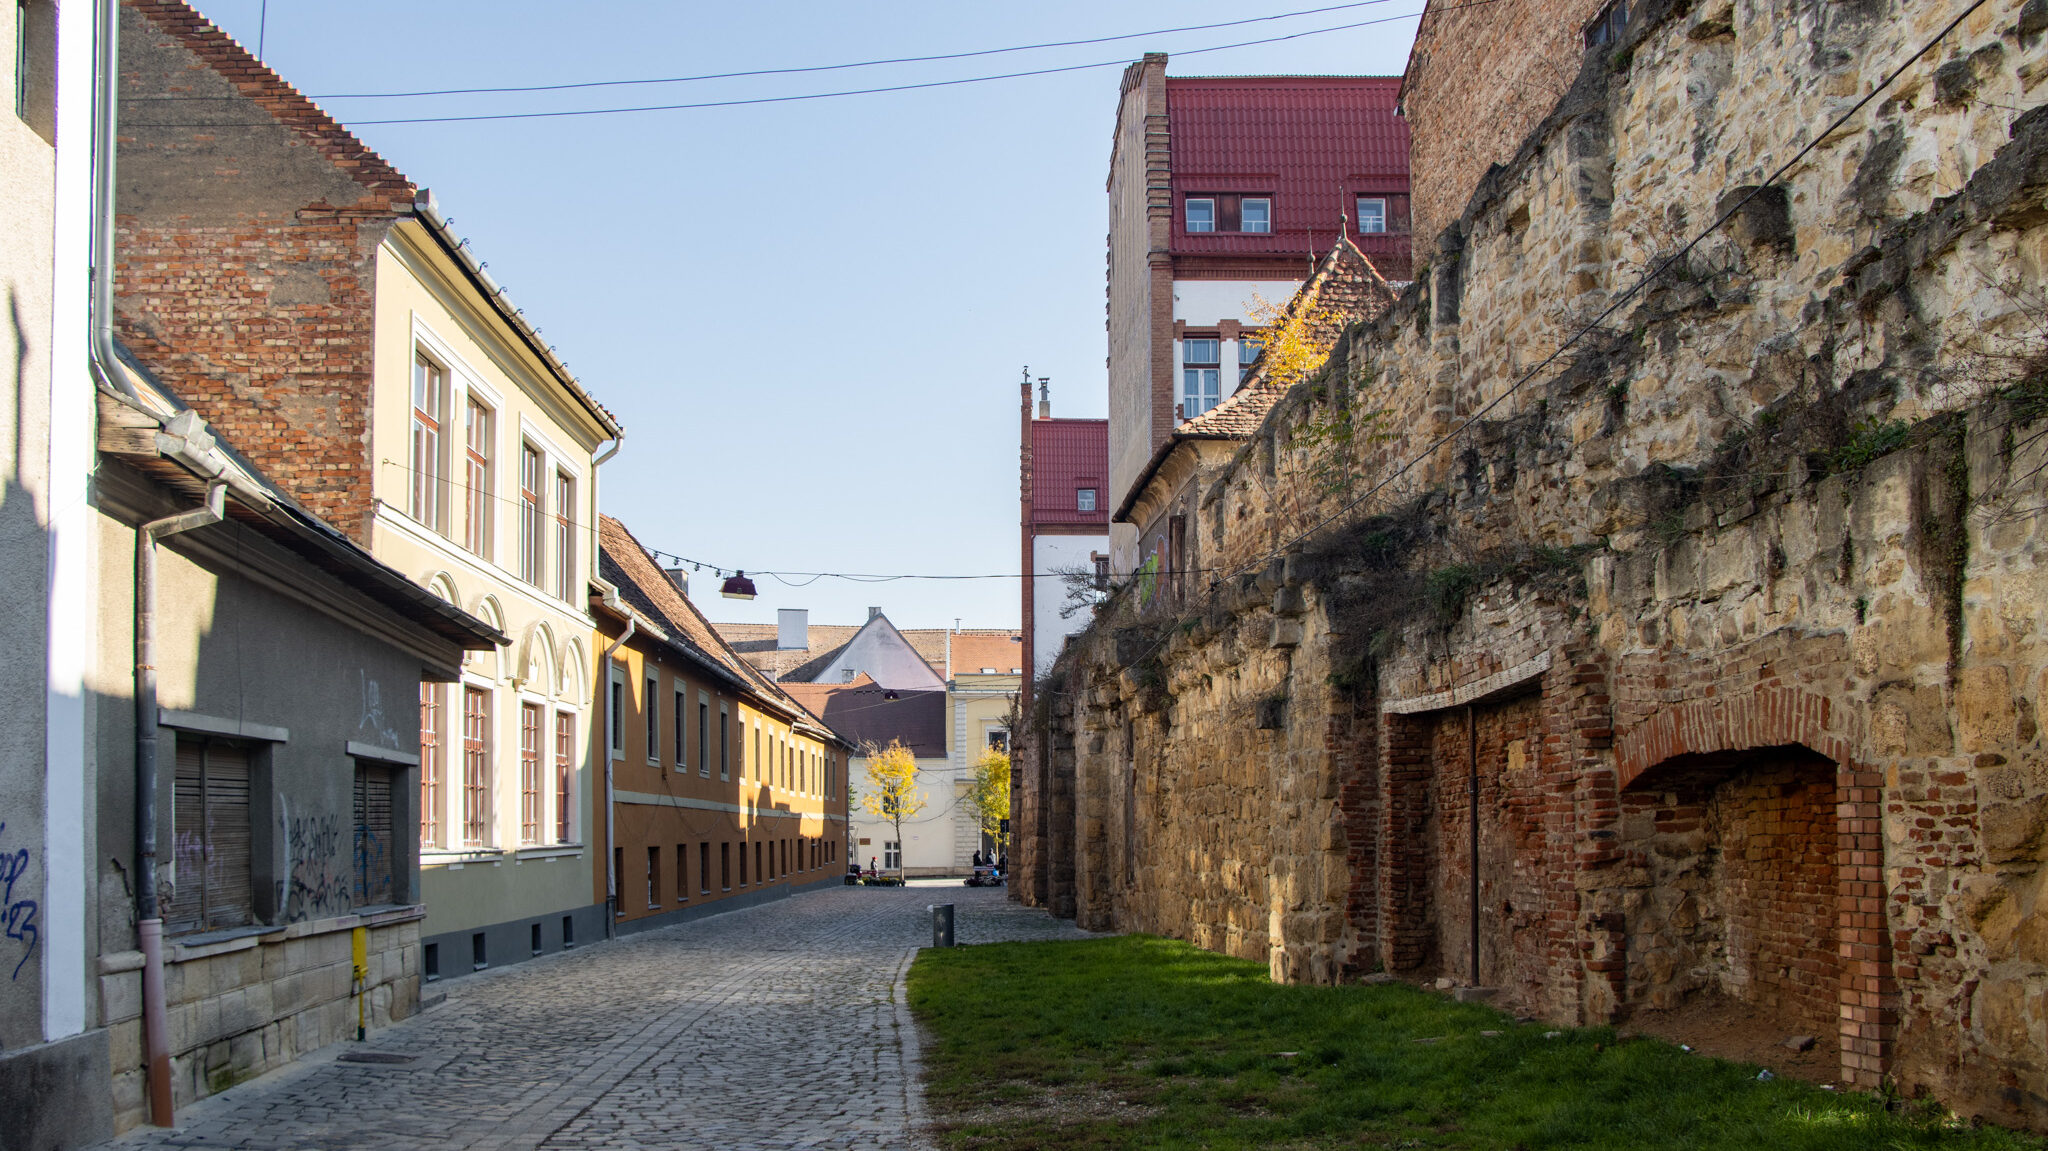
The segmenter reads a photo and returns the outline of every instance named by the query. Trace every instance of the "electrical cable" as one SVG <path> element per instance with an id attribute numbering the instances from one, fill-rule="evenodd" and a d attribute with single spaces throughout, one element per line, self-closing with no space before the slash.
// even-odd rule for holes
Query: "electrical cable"
<path id="1" fill-rule="evenodd" d="M 1055 48 L 1093 45 L 1147 37 L 1242 26 L 1389 3 L 1393 0 L 1359 0 L 1355 2 L 1222 22 L 1174 27 L 1134 33 L 940 54 L 887 58 L 826 65 L 788 67 L 641 79 L 570 82 L 542 85 L 473 87 L 389 92 L 327 93 L 308 97 L 315 100 L 404 98 L 476 94 L 505 94 L 685 83 L 711 80 L 814 73 L 901 64 L 957 60 Z"/>
<path id="2" fill-rule="evenodd" d="M 1295 547 L 1396 480 L 1459 435 L 1523 387 L 1669 269 L 1717 231 L 1876 98 L 1987 1 L 1975 0 L 1960 14 L 1794 154 L 1671 255 L 1638 277 L 1621 295 L 1497 395 L 1364 492 L 1253 562 L 1239 566 L 1223 578 L 1239 576 Z"/>
<path id="3" fill-rule="evenodd" d="M 802 94 L 669 104 L 622 106 L 590 109 L 411 117 L 339 121 L 353 128 L 370 126 L 547 119 L 764 105 L 940 88 L 1124 66 L 1132 62 L 1122 57 L 1115 60 L 944 80 Z M 1176 56 L 1197 55 L 1294 40 L 1312 36 L 1419 18 L 1424 13 L 1418 12 L 1252 40 L 1181 51 Z M 149 122 L 130 120 L 124 122 L 136 128 L 174 128 L 271 127 L 275 121 Z M 1489 5 L 1502 0 L 1470 0 L 1445 10 Z"/>
<path id="4" fill-rule="evenodd" d="M 981 76 L 805 94 L 657 105 L 625 106 L 593 109 L 354 120 L 343 122 L 356 127 L 410 124 L 447 123 L 561 118 L 732 107 L 797 102 L 852 96 L 881 94 L 957 86 L 1123 66 L 1132 63 L 1126 57 L 1113 60 Z M 1421 12 L 1407 14 L 1210 47 L 1180 51 L 1177 56 L 1189 56 L 1286 41 L 1323 34 L 1418 18 Z M 1493 3 L 1499 0 L 1475 0 L 1476 4 Z"/>

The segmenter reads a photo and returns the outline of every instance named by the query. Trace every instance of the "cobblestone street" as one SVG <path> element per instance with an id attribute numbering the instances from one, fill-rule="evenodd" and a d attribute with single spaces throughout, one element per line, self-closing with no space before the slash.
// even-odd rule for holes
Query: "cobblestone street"
<path id="1" fill-rule="evenodd" d="M 185 1109 L 179 1129 L 136 1131 L 107 1146 L 294 1149 L 603 1148 L 907 1148 L 921 1145 L 909 1133 L 920 1113 L 916 1038 L 902 1003 L 901 980 L 918 946 L 930 943 L 929 903 L 955 903 L 958 943 L 1087 936 L 1069 923 L 1008 902 L 1003 892 L 952 885 L 899 889 L 833 888 L 441 984 L 447 1001 L 360 1044 L 338 1043 L 286 1069 Z M 386 1052 L 409 1062 L 343 1062 L 340 1055 Z"/>

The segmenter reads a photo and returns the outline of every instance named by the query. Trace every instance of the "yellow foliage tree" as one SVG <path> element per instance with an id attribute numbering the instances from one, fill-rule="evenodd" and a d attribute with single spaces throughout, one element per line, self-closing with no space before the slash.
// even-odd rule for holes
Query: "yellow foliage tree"
<path id="1" fill-rule="evenodd" d="M 898 847 L 899 875 L 903 870 L 903 837 L 901 829 L 904 820 L 915 816 L 926 808 L 927 804 L 917 786 L 915 755 L 898 740 L 892 739 L 887 747 L 868 746 L 865 750 L 865 776 L 867 787 L 861 800 L 864 811 L 889 820 L 894 828 Z"/>
<path id="2" fill-rule="evenodd" d="M 1011 762 L 1008 755 L 994 748 L 986 748 L 975 764 L 975 778 L 966 798 L 967 806 L 975 813 L 981 830 L 993 840 L 998 855 L 1006 855 L 1008 837 L 1002 826 L 1011 813 Z"/>
<path id="3" fill-rule="evenodd" d="M 1256 339 L 1262 350 L 1261 374 L 1272 386 L 1284 390 L 1305 379 L 1321 368 L 1347 320 L 1342 309 L 1322 304 L 1309 304 L 1291 312 L 1284 306 L 1271 303 L 1255 292 L 1247 306 L 1248 317 L 1262 330 L 1246 338 Z"/>

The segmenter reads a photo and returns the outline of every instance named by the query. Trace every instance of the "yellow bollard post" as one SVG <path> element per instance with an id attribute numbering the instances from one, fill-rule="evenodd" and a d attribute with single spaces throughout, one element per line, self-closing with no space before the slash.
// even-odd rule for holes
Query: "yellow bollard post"
<path id="1" fill-rule="evenodd" d="M 352 930 L 353 991 L 358 1009 L 357 1041 L 363 1041 L 366 1037 L 365 1014 L 365 996 L 368 974 L 367 958 L 368 940 L 368 929 L 359 925 Z"/>

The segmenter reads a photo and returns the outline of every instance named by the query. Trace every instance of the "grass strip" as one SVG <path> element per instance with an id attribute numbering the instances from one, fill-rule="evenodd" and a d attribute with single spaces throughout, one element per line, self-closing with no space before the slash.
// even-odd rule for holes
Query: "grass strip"
<path id="1" fill-rule="evenodd" d="M 928 1034 L 924 1055 L 929 1109 L 941 1146 L 979 1151 L 1073 1148 L 1287 1149 L 1381 1147 L 1689 1149 L 1750 1148 L 1841 1151 L 1905 1148 L 2041 1149 L 2042 1141 L 2003 1129 L 1973 1127 L 1928 1107 L 1889 1108 L 1872 1095 L 1829 1091 L 1787 1079 L 1757 1080 L 1757 1068 L 1690 1054 L 1671 1044 L 1640 1038 L 1618 1041 L 1611 1029 L 1520 1024 L 1488 1007 L 1455 1003 L 1401 984 L 1329 987 L 1275 985 L 1264 967 L 1155 937 L 1124 936 L 1087 941 L 998 944 L 921 952 L 909 973 L 909 1004 Z"/>

